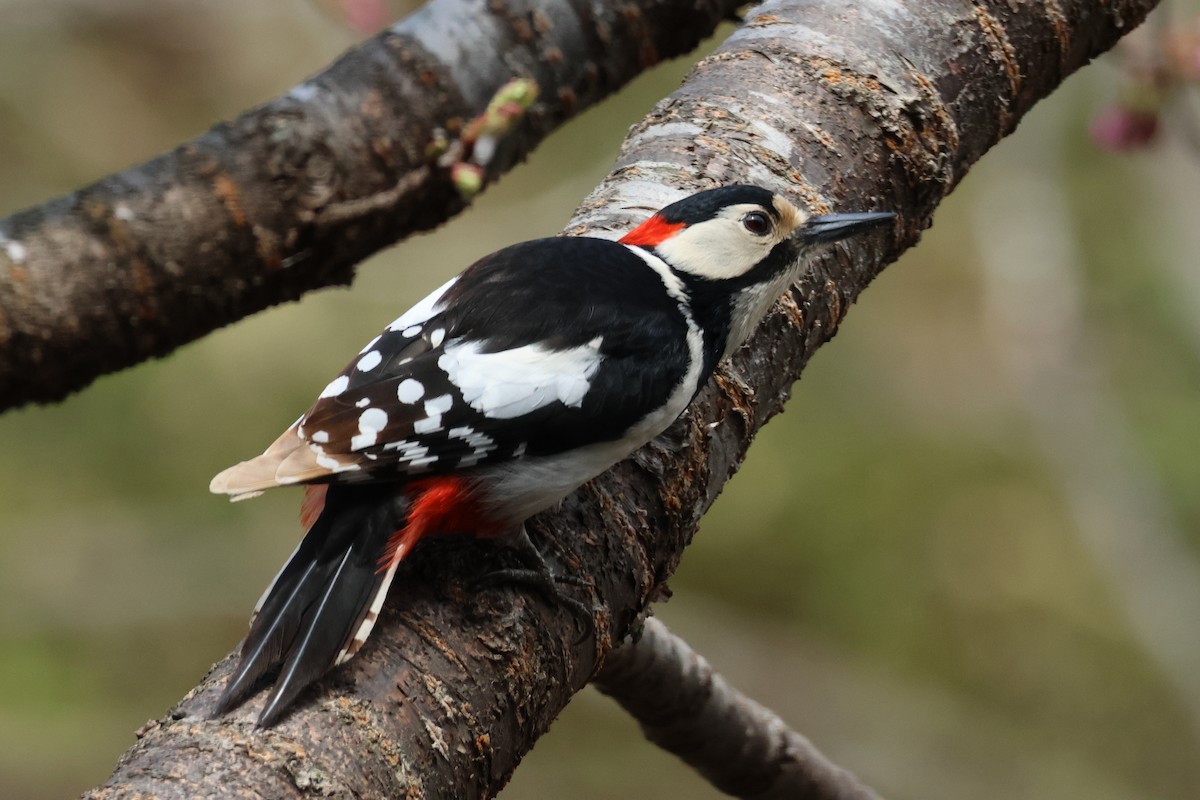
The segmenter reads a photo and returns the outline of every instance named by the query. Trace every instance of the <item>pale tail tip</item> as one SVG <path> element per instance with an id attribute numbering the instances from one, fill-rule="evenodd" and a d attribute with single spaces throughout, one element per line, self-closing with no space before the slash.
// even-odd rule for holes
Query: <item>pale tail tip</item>
<path id="1" fill-rule="evenodd" d="M 229 495 L 231 503 L 256 497 L 262 494 L 262 490 L 249 490 L 233 485 L 232 479 L 241 464 L 229 468 L 216 475 L 210 482 L 209 492 L 220 495 Z"/>
<path id="2" fill-rule="evenodd" d="M 209 487 L 210 492 L 216 494 L 237 494 L 236 489 L 233 489 L 230 484 L 230 473 L 234 468 L 229 468 L 219 473 L 211 479 Z"/>

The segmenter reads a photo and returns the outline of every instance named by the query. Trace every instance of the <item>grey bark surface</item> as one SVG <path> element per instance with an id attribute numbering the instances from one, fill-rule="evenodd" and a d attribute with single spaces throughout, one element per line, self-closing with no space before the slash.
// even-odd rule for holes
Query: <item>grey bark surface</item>
<path id="1" fill-rule="evenodd" d="M 261 699 L 220 720 L 208 718 L 232 663 L 227 657 L 171 711 L 147 729 L 92 798 L 303 797 L 319 796 L 472 798 L 493 796 L 575 692 L 584 687 L 665 586 L 704 513 L 740 461 L 753 435 L 783 404 L 808 357 L 834 334 L 853 300 L 887 262 L 916 241 L 938 203 L 976 160 L 1067 75 L 1113 44 L 1155 5 L 1154 0 L 1060 0 L 1048 3 L 954 2 L 845 4 L 842 0 L 775 0 L 751 10 L 749 21 L 630 133 L 612 173 L 584 203 L 569 229 L 573 233 L 615 231 L 683 193 L 733 181 L 759 182 L 820 210 L 896 209 L 903 217 L 894 230 L 840 247 L 811 267 L 742 351 L 720 369 L 684 417 L 681 439 L 653 443 L 528 525 L 558 571 L 587 577 L 577 596 L 595 608 L 596 635 L 579 642 L 573 612 L 537 596 L 471 588 L 471 578 L 501 555 L 481 544 L 421 550 L 401 570 L 374 636 L 359 657 L 318 684 L 282 724 L 265 732 L 252 727 Z"/>
<path id="2" fill-rule="evenodd" d="M 563 121 L 615 91 L 655 62 L 690 51 L 738 5 L 730 0 L 433 0 L 420 11 L 349 51 L 324 71 L 279 97 L 160 156 L 65 196 L 0 220 L 0 409 L 60 399 L 96 378 L 169 351 L 270 305 L 297 298 L 310 289 L 351 282 L 357 262 L 409 234 L 437 226 L 466 206 L 448 172 L 436 164 L 440 140 L 452 144 L 506 82 L 515 77 L 536 80 L 541 97 L 486 165 L 485 183 L 512 167 Z"/>
<path id="3" fill-rule="evenodd" d="M 880 800 L 879 796 L 851 773 L 831 762 L 804 737 L 789 727 L 776 714 L 734 689 L 708 662 L 655 618 L 648 618 L 637 640 L 626 642 L 611 652 L 592 684 L 638 720 L 647 739 L 681 758 L 715 787 L 741 800 Z"/>

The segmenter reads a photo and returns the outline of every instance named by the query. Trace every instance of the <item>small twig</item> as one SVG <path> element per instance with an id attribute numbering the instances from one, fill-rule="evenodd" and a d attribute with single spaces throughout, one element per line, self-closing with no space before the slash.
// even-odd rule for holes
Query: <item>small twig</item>
<path id="1" fill-rule="evenodd" d="M 354 220 L 370 213 L 381 212 L 393 208 L 404 198 L 418 189 L 430 178 L 432 171 L 429 166 L 420 166 L 404 176 L 390 188 L 368 196 L 331 204 L 322 209 L 314 215 L 314 221 L 319 226 L 329 226 Z"/>

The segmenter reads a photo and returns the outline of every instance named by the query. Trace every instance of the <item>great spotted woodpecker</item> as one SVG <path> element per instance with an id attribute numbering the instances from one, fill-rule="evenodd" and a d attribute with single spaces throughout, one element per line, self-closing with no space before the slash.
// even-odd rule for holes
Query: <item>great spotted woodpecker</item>
<path id="1" fill-rule="evenodd" d="M 483 258 L 392 322 L 321 392 L 314 405 L 261 454 L 215 476 L 210 490 L 240 499 L 280 485 L 307 484 L 300 517 L 306 536 L 259 601 L 236 668 L 219 703 L 219 714 L 240 705 L 264 673 L 280 668 L 258 723 L 271 726 L 303 688 L 356 653 L 369 637 L 399 563 L 423 537 L 435 534 L 524 537 L 523 523 L 663 432 L 686 409 L 721 358 L 737 349 L 802 268 L 807 248 L 850 236 L 893 219 L 887 212 L 809 216 L 780 195 L 746 184 L 694 194 L 664 208 L 618 241 L 581 237 L 548 238 L 512 245 Z"/>

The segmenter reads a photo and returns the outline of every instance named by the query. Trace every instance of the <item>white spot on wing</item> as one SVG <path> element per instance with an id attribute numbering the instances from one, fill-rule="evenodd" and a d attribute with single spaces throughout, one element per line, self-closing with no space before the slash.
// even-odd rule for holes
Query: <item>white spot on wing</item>
<path id="1" fill-rule="evenodd" d="M 318 398 L 325 398 L 338 396 L 346 389 L 349 383 L 349 376 L 341 375 L 330 382 L 320 394 Z"/>
<path id="2" fill-rule="evenodd" d="M 419 380 L 408 378 L 400 382 L 397 388 L 397 397 L 400 402 L 409 404 L 417 402 L 424 394 L 425 390 L 424 386 Z"/>
<path id="3" fill-rule="evenodd" d="M 360 415 L 359 422 L 360 431 L 372 430 L 379 431 L 386 426 L 388 419 L 387 413 L 383 410 L 378 408 L 369 408 Z"/>
<path id="4" fill-rule="evenodd" d="M 384 410 L 377 408 L 366 408 L 359 417 L 359 434 L 352 437 L 351 442 L 351 451 L 360 450 L 375 444 L 379 433 L 387 425 L 388 415 Z"/>
<path id="5" fill-rule="evenodd" d="M 314 432 L 311 437 L 311 441 L 318 443 L 327 443 L 329 440 L 329 433 L 323 430 Z"/>
<path id="6" fill-rule="evenodd" d="M 508 419 L 522 416 L 556 401 L 570 407 L 579 407 L 590 387 L 590 381 L 603 359 L 600 353 L 601 337 L 597 337 L 586 345 L 560 350 L 533 344 L 498 352 L 482 352 L 484 343 L 478 341 L 458 342 L 448 345 L 437 364 L 459 389 L 464 399 L 473 409 L 493 418 Z"/>
<path id="7" fill-rule="evenodd" d="M 444 394 L 425 402 L 424 408 L 427 415 L 434 416 L 439 416 L 449 411 L 453 404 L 453 400 L 452 396 L 448 394 Z"/>
<path id="8" fill-rule="evenodd" d="M 349 462 L 342 462 L 332 457 L 325 455 L 319 455 L 315 458 L 317 465 L 336 473 L 359 470 L 360 468 L 357 463 Z M 289 482 L 293 482 L 299 478 L 296 478 Z"/>
<path id="9" fill-rule="evenodd" d="M 383 446 L 383 450 L 400 450 L 399 456 L 402 460 L 406 460 L 423 456 L 428 452 L 428 447 L 409 440 L 398 440 L 400 441 L 389 442 Z"/>
<path id="10" fill-rule="evenodd" d="M 436 415 L 423 418 L 416 421 L 413 425 L 413 432 L 420 434 L 426 434 L 438 431 L 442 428 L 442 420 L 441 415 Z"/>
<path id="11" fill-rule="evenodd" d="M 429 454 L 429 448 L 417 442 L 410 440 L 400 440 L 383 445 L 383 450 L 398 450 L 397 460 L 414 468 L 422 467 L 434 463 L 438 460 L 438 456 Z"/>
<path id="12" fill-rule="evenodd" d="M 420 334 L 422 329 L 420 325 L 413 325 L 403 330 L 402 335 L 408 338 L 413 338 Z"/>
<path id="13" fill-rule="evenodd" d="M 448 438 L 455 439 L 461 439 L 473 448 L 473 452 L 461 459 L 460 466 L 471 466 L 478 462 L 484 455 L 496 449 L 497 445 L 492 437 L 469 426 L 463 426 L 450 429 L 447 433 Z"/>
<path id="14" fill-rule="evenodd" d="M 441 328 L 438 328 L 431 333 L 430 338 L 430 343 L 432 347 L 436 347 L 440 346 L 444 339 L 445 335 L 445 329 Z"/>
<path id="15" fill-rule="evenodd" d="M 382 361 L 382 354 L 377 350 L 371 350 L 362 357 L 357 363 L 357 369 L 364 372 L 369 371 L 377 367 Z"/>

